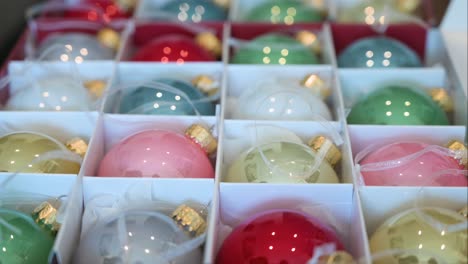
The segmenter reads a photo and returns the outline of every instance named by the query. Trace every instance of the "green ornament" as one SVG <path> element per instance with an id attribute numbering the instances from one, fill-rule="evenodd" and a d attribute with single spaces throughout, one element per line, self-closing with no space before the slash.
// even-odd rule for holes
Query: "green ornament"
<path id="1" fill-rule="evenodd" d="M 237 64 L 278 64 L 282 65 L 291 64 L 319 64 L 319 58 L 312 50 L 296 40 L 286 35 L 275 33 L 269 33 L 260 36 L 243 45 L 237 50 L 232 58 L 232 63 Z"/>
<path id="2" fill-rule="evenodd" d="M 314 8 L 299 1 L 293 0 L 275 0 L 273 1 L 267 1 L 264 3 L 259 5 L 249 12 L 246 18 L 247 21 L 269 21 L 273 24 L 284 24 L 291 25 L 298 22 L 319 22 L 323 21 L 324 17 L 320 11 Z"/>
<path id="3" fill-rule="evenodd" d="M 364 124 L 387 125 L 450 125 L 445 112 L 429 95 L 415 89 L 405 86 L 400 86 L 394 85 L 382 88 L 371 93 L 365 98 L 354 105 L 347 119 L 349 124 Z"/>
<path id="4" fill-rule="evenodd" d="M 54 242 L 53 237 L 39 227 L 30 216 L 27 215 L 20 212 L 6 209 L 0 209 L 0 263 L 11 264 L 44 264 L 48 263 L 48 258 Z"/>

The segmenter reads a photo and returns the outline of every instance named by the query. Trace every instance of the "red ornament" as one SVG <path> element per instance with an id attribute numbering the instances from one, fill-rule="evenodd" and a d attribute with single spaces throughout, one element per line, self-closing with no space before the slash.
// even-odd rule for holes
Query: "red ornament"
<path id="1" fill-rule="evenodd" d="M 131 14 L 123 9 L 113 0 L 84 0 L 80 3 L 88 4 L 96 8 L 96 10 L 91 10 L 85 11 L 79 8 L 65 11 L 64 17 L 69 18 L 76 18 L 83 19 L 91 21 L 98 21 L 103 20 L 107 22 L 112 19 L 119 18 L 128 18 Z"/>
<path id="2" fill-rule="evenodd" d="M 303 213 L 289 210 L 275 210 L 262 213 L 247 220 L 242 223 L 234 229 L 224 242 L 217 256 L 216 264 L 304 264 L 312 258 L 315 247 L 330 243 L 335 244 L 337 250 L 342 250 L 343 247 L 334 231 L 316 219 Z"/>
<path id="3" fill-rule="evenodd" d="M 182 35 L 177 35 L 171 34 L 154 39 L 139 49 L 133 57 L 132 61 L 159 61 L 163 63 L 171 62 L 175 62 L 182 64 L 187 61 L 214 61 L 217 59 L 203 48 L 197 44 L 193 39 Z"/>

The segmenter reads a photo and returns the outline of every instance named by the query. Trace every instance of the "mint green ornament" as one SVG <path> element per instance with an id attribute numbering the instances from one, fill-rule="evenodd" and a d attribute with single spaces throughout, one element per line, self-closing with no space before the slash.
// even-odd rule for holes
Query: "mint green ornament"
<path id="1" fill-rule="evenodd" d="M 271 0 L 257 6 L 249 12 L 245 19 L 248 21 L 267 22 L 271 22 L 273 24 L 284 24 L 291 25 L 298 22 L 320 22 L 324 20 L 324 17 L 320 11 L 299 1 L 293 0 Z"/>
<path id="2" fill-rule="evenodd" d="M 292 64 L 319 64 L 319 57 L 313 52 L 311 48 L 307 47 L 293 38 L 279 33 L 268 33 L 255 38 L 239 47 L 232 58 L 232 63 L 237 64 L 277 64 L 281 65 Z"/>
<path id="3" fill-rule="evenodd" d="M 52 237 L 38 226 L 30 216 L 17 211 L 6 209 L 0 209 L 0 263 L 5 264 L 47 264 L 50 251 L 51 251 L 54 241 Z"/>
<path id="4" fill-rule="evenodd" d="M 349 124 L 363 124 L 386 125 L 450 125 L 445 112 L 428 94 L 406 86 L 400 86 L 394 85 L 382 88 L 371 93 L 353 106 L 347 120 Z"/>

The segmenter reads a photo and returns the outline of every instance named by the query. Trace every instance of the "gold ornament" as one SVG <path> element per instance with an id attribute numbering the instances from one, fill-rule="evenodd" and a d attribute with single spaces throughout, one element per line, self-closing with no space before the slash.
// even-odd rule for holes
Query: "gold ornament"
<path id="1" fill-rule="evenodd" d="M 204 233 L 206 229 L 206 223 L 204 217 L 198 212 L 192 208 L 184 204 L 178 207 L 177 207 L 175 211 L 173 212 L 172 217 L 180 227 L 192 237 L 198 236 Z"/>
<path id="2" fill-rule="evenodd" d="M 66 146 L 68 149 L 82 157 L 85 155 L 88 148 L 88 146 L 86 142 L 82 139 L 77 137 L 67 141 Z"/>
<path id="3" fill-rule="evenodd" d="M 41 203 L 39 206 L 34 209 L 32 213 L 32 217 L 36 223 L 44 229 L 50 232 L 54 236 L 55 236 L 60 228 L 61 224 L 57 222 L 57 209 L 56 207 L 52 205 L 52 203 L 46 201 L 46 202 Z"/>
<path id="4" fill-rule="evenodd" d="M 106 88 L 107 84 L 105 81 L 101 80 L 91 80 L 89 81 L 85 81 L 84 84 L 85 88 L 87 88 L 90 93 L 96 98 L 100 98 L 103 94 Z"/>
<path id="5" fill-rule="evenodd" d="M 301 83 L 302 86 L 311 90 L 316 94 L 320 95 L 322 99 L 324 99 L 331 95 L 331 89 L 326 84 L 318 75 L 314 74 L 310 74 L 306 76 L 305 76 Z"/>
<path id="6" fill-rule="evenodd" d="M 206 75 L 198 75 L 192 80 L 192 84 L 197 88 L 204 93 L 209 96 L 211 96 L 217 93 L 219 89 L 218 90 L 217 83 L 214 79 Z"/>
<path id="7" fill-rule="evenodd" d="M 397 9 L 402 12 L 405 13 L 411 13 L 415 11 L 420 5 L 421 4 L 421 0 L 397 0 Z"/>
<path id="8" fill-rule="evenodd" d="M 369 241 L 371 253 L 376 254 L 390 250 L 394 250 L 401 251 L 401 253 L 391 254 L 374 259 L 373 264 L 430 263 L 442 263 L 440 261 L 447 263 L 467 263 L 467 227 L 453 231 L 441 229 L 436 229 L 431 225 L 414 209 L 410 209 L 396 215 L 385 221 L 374 233 Z M 433 207 L 428 207 L 419 209 L 434 220 L 439 222 L 443 226 L 449 226 L 464 223 L 466 219 L 454 211 L 446 209 Z"/>
<path id="9" fill-rule="evenodd" d="M 434 88 L 429 90 L 430 95 L 435 102 L 446 112 L 452 112 L 454 108 L 454 104 L 453 100 L 448 94 L 446 90 L 442 88 Z"/>
<path id="10" fill-rule="evenodd" d="M 303 44 L 304 45 L 311 48 L 316 54 L 321 54 L 322 49 L 321 46 L 320 42 L 317 36 L 317 35 L 312 32 L 305 30 L 301 30 L 296 33 L 296 40 Z"/>
<path id="11" fill-rule="evenodd" d="M 203 32 L 196 35 L 195 40 L 196 43 L 212 54 L 217 57 L 221 57 L 220 56 L 222 52 L 222 45 L 220 40 L 213 33 L 209 32 Z"/>
<path id="12" fill-rule="evenodd" d="M 120 45 L 120 34 L 116 31 L 112 29 L 108 28 L 102 28 L 97 34 L 97 38 L 100 43 L 116 52 L 118 49 Z"/>
<path id="13" fill-rule="evenodd" d="M 206 152 L 209 155 L 215 152 L 217 148 L 217 142 L 209 130 L 200 125 L 196 124 L 190 126 L 190 127 L 186 129 L 185 134 L 195 142 L 201 146 Z"/>
<path id="14" fill-rule="evenodd" d="M 467 148 L 461 141 L 455 140 L 451 140 L 446 146 L 446 147 L 455 152 L 455 158 L 460 162 L 458 163 L 466 168 L 467 168 L 468 161 L 468 157 Z"/>
<path id="15" fill-rule="evenodd" d="M 344 251 L 336 251 L 329 255 L 324 255 L 319 258 L 318 263 L 319 264 L 354 264 L 356 263 L 353 258 L 350 254 Z"/>
<path id="16" fill-rule="evenodd" d="M 324 136 L 316 136 L 316 137 L 310 140 L 308 144 L 315 152 L 319 152 L 321 149 L 325 144 L 326 143 L 330 143 L 330 147 L 327 151 L 325 158 L 332 167 L 334 167 L 341 159 L 342 155 L 340 150 L 339 149 L 331 140 Z"/>

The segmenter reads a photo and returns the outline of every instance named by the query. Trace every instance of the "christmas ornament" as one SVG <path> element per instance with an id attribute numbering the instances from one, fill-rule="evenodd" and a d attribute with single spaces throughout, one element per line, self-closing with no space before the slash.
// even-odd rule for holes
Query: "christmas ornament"
<path id="1" fill-rule="evenodd" d="M 191 126 L 185 131 L 185 135 L 163 130 L 146 130 L 130 136 L 113 146 L 110 151 L 106 154 L 99 167 L 98 176 L 119 177 L 169 177 L 179 178 L 183 177 L 190 178 L 214 178 L 214 170 L 207 154 L 211 154 L 216 150 L 217 144 L 215 139 L 208 130 L 201 126 L 196 124 Z"/>
<path id="2" fill-rule="evenodd" d="M 356 5 L 343 9 L 338 16 L 338 21 L 342 22 L 351 23 L 355 22 L 360 23 L 373 24 L 380 19 L 381 16 L 385 16 L 385 20 L 391 23 L 400 22 L 413 22 L 409 16 L 421 5 L 421 0 L 394 0 L 390 1 L 386 0 L 364 0 L 366 1 L 361 1 Z"/>
<path id="3" fill-rule="evenodd" d="M 227 16 L 227 10 L 222 7 L 218 5 L 212 0 L 172 0 L 163 5 L 162 5 L 160 9 L 161 11 L 171 15 L 175 19 L 182 22 L 192 22 L 197 23 L 205 21 L 219 21 L 226 20 Z"/>
<path id="4" fill-rule="evenodd" d="M 317 219 L 301 212 L 289 210 L 273 210 L 260 213 L 242 222 L 237 226 L 234 229 L 224 241 L 218 253 L 216 260 L 216 264 L 263 263 L 307 263 L 312 257 L 316 248 L 326 244 L 334 244 L 337 250 L 343 250 L 342 244 L 334 231 Z"/>
<path id="5" fill-rule="evenodd" d="M 366 185 L 395 186 L 468 186 L 468 180 L 465 175 L 457 175 L 455 171 L 464 169 L 466 165 L 466 147 L 460 141 L 452 141 L 448 146 L 449 150 L 442 147 L 419 142 L 399 142 L 383 146 L 371 151 L 366 155 L 359 162 L 363 179 Z M 442 176 L 438 176 L 436 172 L 451 170 Z M 451 150 L 459 152 L 459 154 L 452 154 Z M 362 154 L 366 154 L 369 150 L 364 150 Z"/>
<path id="6" fill-rule="evenodd" d="M 341 52 L 338 57 L 338 66 L 345 68 L 384 68 L 407 67 L 422 67 L 422 64 L 418 55 L 409 47 L 405 44 L 395 39 L 378 35 L 377 37 L 368 37 L 359 39 L 350 45 Z"/>
<path id="7" fill-rule="evenodd" d="M 306 22 L 320 22 L 324 20 L 324 16 L 322 15 L 321 11 L 309 5 L 307 5 L 302 2 L 295 0 L 276 0 L 272 1 L 268 1 L 253 8 L 247 15 L 246 20 L 249 21 L 257 21 L 270 22 L 273 24 L 282 24 L 291 25 L 295 23 Z"/>
<path id="8" fill-rule="evenodd" d="M 399 125 L 450 125 L 445 112 L 437 103 L 441 103 L 442 101 L 436 102 L 428 95 L 421 91 L 413 87 L 401 85 L 390 85 L 374 91 L 358 102 L 353 106 L 350 113 L 347 118 L 348 123 L 353 124 Z M 445 92 L 445 97 L 449 96 Z"/>
<path id="9" fill-rule="evenodd" d="M 202 115 L 214 115 L 215 111 L 215 107 L 213 103 L 209 101 L 205 94 L 189 83 L 173 79 L 158 79 L 154 85 L 150 86 L 143 86 L 137 87 L 123 96 L 120 102 L 119 113 L 161 115 L 195 115 L 195 109 Z M 158 87 L 157 83 L 161 83 L 169 86 L 174 90 L 170 90 Z"/>
<path id="10" fill-rule="evenodd" d="M 47 159 L 48 155 L 56 154 L 62 152 L 62 157 L 66 154 L 73 154 L 62 143 L 48 136 L 42 134 L 30 132 L 16 132 L 0 137 L 0 171 L 5 172 L 49 173 L 72 174 L 78 174 L 80 167 L 80 162 L 72 160 L 68 157 L 61 159 L 54 155 Z"/>
<path id="11" fill-rule="evenodd" d="M 331 120 L 332 116 L 327 106 L 320 96 L 320 93 L 329 93 L 329 89 L 323 80 L 322 81 L 318 75 L 313 74 L 306 76 L 302 82 L 294 82 L 290 80 L 285 81 L 278 79 L 274 79 L 262 81 L 253 89 L 245 89 L 240 96 L 238 101 L 243 107 L 235 107 L 233 117 L 240 119 L 247 119 L 286 120 L 315 120 L 317 115 L 327 120 Z"/>
<path id="12" fill-rule="evenodd" d="M 154 39 L 137 50 L 132 59 L 134 61 L 155 61 L 164 63 L 171 62 L 176 62 L 180 64 L 191 61 L 215 61 L 216 57 L 210 52 L 211 48 L 201 45 L 191 38 L 183 35 L 169 34 Z"/>
<path id="13" fill-rule="evenodd" d="M 466 248 L 467 230 L 466 224 L 460 229 L 454 231 L 447 229 L 437 230 L 423 215 L 427 215 L 432 220 L 443 226 L 451 226 L 457 224 L 462 224 L 467 220 L 455 212 L 448 209 L 433 207 L 427 207 L 418 209 L 415 208 L 404 211 L 386 220 L 374 233 L 370 239 L 370 249 L 373 254 L 378 254 L 390 250 L 396 250 L 400 252 L 388 254 L 382 257 L 375 258 L 372 262 L 376 264 L 420 263 L 465 263 L 468 261 Z M 421 210 L 423 214 L 417 212 L 417 210 Z"/>
<path id="14" fill-rule="evenodd" d="M 138 0 L 84 0 L 83 3 L 91 4 L 97 7 L 104 12 L 105 19 L 125 18 L 131 16 L 131 12 L 132 12 L 136 5 Z"/>
<path id="15" fill-rule="evenodd" d="M 44 60 L 53 60 L 66 62 L 69 61 L 73 61 L 78 64 L 80 64 L 88 60 L 113 60 L 117 46 L 119 41 L 116 37 L 116 32 L 111 33 L 110 29 L 105 29 L 104 31 L 100 31 L 97 35 L 97 37 L 86 33 L 68 33 L 52 34 L 42 41 L 39 46 L 37 51 L 38 57 Z M 51 50 L 50 47 L 60 45 L 66 48 L 63 49 Z"/>
<path id="16" fill-rule="evenodd" d="M 239 64 L 278 64 L 282 65 L 289 64 L 319 64 L 319 59 L 315 53 L 311 49 L 295 39 L 283 34 L 277 33 L 268 33 L 255 38 L 245 44 L 242 44 L 237 50 L 232 58 L 232 63 Z"/>
<path id="17" fill-rule="evenodd" d="M 8 110 L 33 111 L 90 111 L 93 107 L 93 98 L 85 87 L 74 76 L 66 74 L 57 74 L 50 76 L 46 76 L 36 79 L 28 85 L 12 93 L 5 107 Z"/>
<path id="18" fill-rule="evenodd" d="M 185 243 L 191 240 L 191 237 L 184 232 L 169 216 L 158 212 L 151 212 L 136 211 L 132 212 L 125 212 L 116 217 L 112 217 L 99 223 L 93 228 L 87 232 L 80 244 L 78 251 L 78 264 L 97 263 L 161 263 L 190 264 L 201 263 L 202 259 L 202 251 L 198 248 L 192 249 L 179 256 L 174 254 L 174 251 L 185 250 L 179 248 Z"/>
<path id="19" fill-rule="evenodd" d="M 55 237 L 59 230 L 61 226 L 57 219 L 58 208 L 60 204 L 58 199 L 53 202 L 46 201 L 42 203 L 33 210 L 32 215 L 33 219 L 43 230 L 48 231 L 51 235 Z"/>
<path id="20" fill-rule="evenodd" d="M 224 181 L 229 182 L 286 183 L 338 183 L 339 181 L 333 167 L 341 158 L 341 153 L 337 147 L 328 139 L 322 136 L 317 136 L 309 142 L 309 146 L 288 142 L 277 142 L 264 144 L 259 146 L 253 147 L 242 153 L 230 166 Z M 323 151 L 327 151 L 323 160 L 318 160 L 318 156 L 324 154 Z M 330 147 L 327 149 L 322 148 L 326 145 Z"/>
<path id="21" fill-rule="evenodd" d="M 33 220 L 31 217 L 23 213 L 13 210 L 0 208 L 0 263 L 17 264 L 29 264 L 48 263 L 48 257 L 53 245 L 54 241 L 53 237 L 40 228 Z"/>

